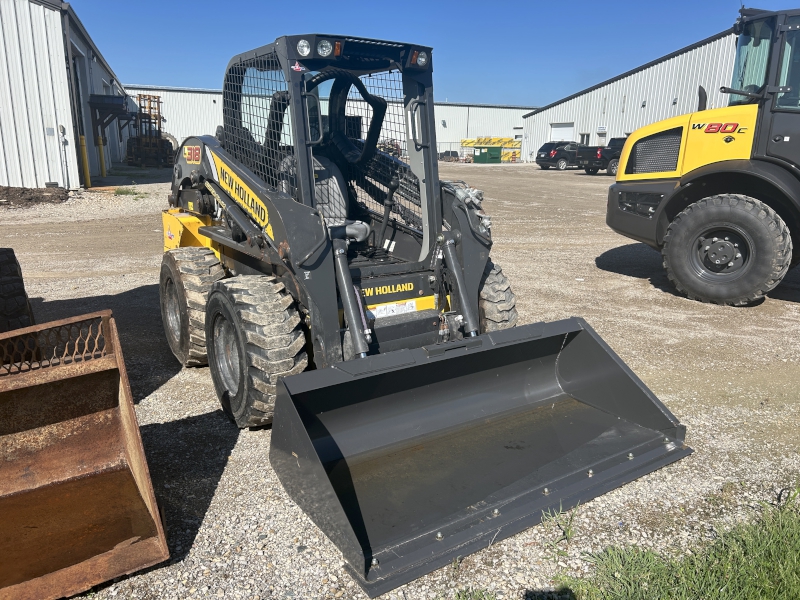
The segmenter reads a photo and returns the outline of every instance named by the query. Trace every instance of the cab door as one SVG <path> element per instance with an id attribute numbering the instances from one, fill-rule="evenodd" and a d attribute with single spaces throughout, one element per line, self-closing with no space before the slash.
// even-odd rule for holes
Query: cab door
<path id="1" fill-rule="evenodd" d="M 767 130 L 766 155 L 800 166 L 800 16 L 787 16 L 783 25 L 778 27 L 778 68 L 776 80 L 777 87 L 770 90 L 773 94 L 770 124 Z"/>

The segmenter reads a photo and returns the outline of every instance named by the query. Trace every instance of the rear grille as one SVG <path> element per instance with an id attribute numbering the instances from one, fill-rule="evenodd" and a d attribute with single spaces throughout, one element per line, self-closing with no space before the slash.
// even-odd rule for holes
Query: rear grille
<path id="1" fill-rule="evenodd" d="M 674 129 L 658 133 L 642 139 L 635 143 L 631 152 L 626 169 L 626 174 L 640 174 L 676 171 L 681 142 L 683 128 L 679 127 Z"/>

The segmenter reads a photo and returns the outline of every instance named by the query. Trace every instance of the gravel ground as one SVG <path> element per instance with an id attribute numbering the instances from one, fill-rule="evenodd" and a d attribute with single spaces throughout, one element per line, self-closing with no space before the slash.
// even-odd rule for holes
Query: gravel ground
<path id="1" fill-rule="evenodd" d="M 800 271 L 796 270 L 760 305 L 744 309 L 702 305 L 677 296 L 670 288 L 655 251 L 614 234 L 604 224 L 608 178 L 575 172 L 543 172 L 530 165 L 441 165 L 442 178 L 463 179 L 486 191 L 486 208 L 494 218 L 495 258 L 513 282 L 523 323 L 582 315 L 688 428 L 687 442 L 696 450 L 692 456 L 577 508 L 571 543 L 558 542 L 561 532 L 553 522 L 534 527 L 385 595 L 393 599 L 452 598 L 457 589 L 486 588 L 505 600 L 540 596 L 550 590 L 558 573 L 584 574 L 592 568 L 585 555 L 613 544 L 632 544 L 676 555 L 690 551 L 732 523 L 752 516 L 759 501 L 772 501 L 780 489 L 798 484 L 800 449 L 798 386 L 800 382 L 800 350 L 795 342 L 800 332 Z M 207 369 L 180 369 L 163 340 L 157 285 L 161 251 L 160 216 L 169 187 L 164 183 L 138 183 L 136 197 L 87 192 L 62 204 L 0 210 L 0 245 L 16 248 L 39 322 L 110 307 L 117 318 L 156 494 L 164 507 L 172 559 L 166 565 L 102 586 L 91 593 L 97 598 L 366 598 L 345 572 L 339 551 L 287 497 L 268 462 L 269 429 L 238 432 L 220 412 Z M 135 173 L 139 181 L 166 181 L 169 173 Z"/>

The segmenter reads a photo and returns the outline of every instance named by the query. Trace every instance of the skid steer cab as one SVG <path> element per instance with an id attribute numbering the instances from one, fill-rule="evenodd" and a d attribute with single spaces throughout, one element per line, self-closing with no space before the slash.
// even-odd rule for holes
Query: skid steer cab
<path id="1" fill-rule="evenodd" d="M 743 8 L 734 27 L 738 40 L 731 86 L 719 90 L 727 96 L 728 107 L 706 110 L 706 92 L 701 88 L 699 111 L 652 124 L 631 134 L 621 155 L 616 184 L 610 188 L 606 222 L 613 230 L 660 250 L 669 279 L 678 291 L 695 300 L 730 305 L 747 305 L 760 301 L 783 280 L 790 267 L 800 262 L 800 255 L 794 248 L 800 236 L 800 10 L 773 12 Z"/>
<path id="2" fill-rule="evenodd" d="M 546 507 L 578 503 L 686 455 L 683 427 L 582 320 L 519 326 L 514 294 L 502 269 L 491 259 L 491 221 L 483 208 L 483 194 L 462 182 L 440 181 L 437 167 L 431 48 L 413 44 L 319 34 L 287 37 L 232 59 L 223 80 L 223 123 L 214 136 L 188 138 L 178 152 L 168 210 L 163 213 L 164 255 L 159 288 L 166 339 L 184 366 L 208 365 L 222 408 L 239 427 L 272 424 L 270 460 L 287 491 L 343 553 L 351 574 L 370 595 L 382 593 L 537 522 Z"/>

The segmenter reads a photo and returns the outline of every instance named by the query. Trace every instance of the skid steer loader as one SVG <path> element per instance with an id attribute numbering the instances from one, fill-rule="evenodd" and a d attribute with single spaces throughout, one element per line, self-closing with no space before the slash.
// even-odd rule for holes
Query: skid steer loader
<path id="1" fill-rule="evenodd" d="M 373 597 L 537 523 L 548 507 L 576 505 L 687 455 L 685 429 L 582 319 L 518 326 L 515 297 L 502 270 L 491 260 L 491 220 L 483 209 L 482 194 L 463 183 L 439 181 L 435 139 L 431 48 L 411 44 L 319 34 L 287 37 L 231 59 L 223 83 L 223 126 L 212 136 L 188 138 L 178 153 L 168 208 L 163 214 L 164 248 L 159 294 L 166 336 L 176 357 L 186 366 L 207 364 L 224 410 L 240 428 L 272 423 L 270 461 L 289 495 L 342 551 L 352 577 Z"/>

